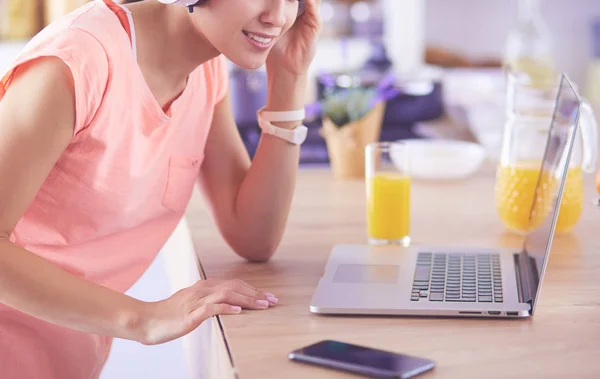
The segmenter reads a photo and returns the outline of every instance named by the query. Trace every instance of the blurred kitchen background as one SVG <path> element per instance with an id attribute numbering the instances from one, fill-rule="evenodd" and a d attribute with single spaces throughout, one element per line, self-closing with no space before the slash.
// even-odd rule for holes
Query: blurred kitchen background
<path id="1" fill-rule="evenodd" d="M 311 80 L 306 102 L 309 111 L 316 109 L 312 105 L 322 97 L 324 87 L 376 86 L 390 77 L 394 79 L 391 84 L 399 93 L 387 101 L 381 140 L 412 138 L 456 138 L 476 141 L 484 146 L 491 160 L 498 159 L 504 122 L 504 71 L 506 62 L 526 71 L 528 63 L 519 53 L 531 54 L 538 59 L 537 69 L 529 70 L 532 75 L 543 76 L 546 68 L 553 66 L 556 71 L 565 71 L 579 87 L 580 91 L 600 110 L 600 0 L 322 0 L 323 29 L 316 56 L 310 71 Z M 32 36 L 53 20 L 87 2 L 83 0 L 0 0 L 0 76 Z M 102 377 L 106 379 L 129 377 L 159 378 L 164 377 L 185 377 L 184 346 L 179 340 L 149 349 L 131 341 L 116 340 Z M 253 155 L 259 135 L 255 111 L 264 104 L 266 87 L 264 71 L 245 71 L 231 64 L 231 88 L 235 117 L 249 152 Z M 165 258 L 161 255 L 128 294 L 143 300 L 159 299 L 171 293 L 165 273 Z M 328 156 L 325 142 L 319 133 L 321 122 L 318 113 L 309 118 L 309 137 L 301 150 L 302 165 L 327 164 Z"/>
<path id="2" fill-rule="evenodd" d="M 478 141 L 485 146 L 492 160 L 498 157 L 503 124 L 504 70 L 507 63 L 519 61 L 517 50 L 533 50 L 542 63 L 536 74 L 544 70 L 545 64 L 557 71 L 565 71 L 579 87 L 581 93 L 600 110 L 600 0 L 322 0 L 321 10 L 323 29 L 317 54 L 311 68 L 311 81 L 306 100 L 307 107 L 321 99 L 325 87 L 376 86 L 393 75 L 393 84 L 399 94 L 388 100 L 382 127 L 381 140 L 412 138 L 458 138 Z M 83 0 L 0 0 L 0 72 L 6 67 L 31 36 L 58 17 L 87 2 Z M 266 86 L 264 70 L 247 71 L 231 64 L 231 88 L 235 116 L 249 152 L 253 155 L 259 136 L 255 111 L 264 104 Z M 328 159 L 324 139 L 319 135 L 320 116 L 309 111 L 309 137 L 302 149 L 301 161 L 305 164 L 327 163 Z"/>

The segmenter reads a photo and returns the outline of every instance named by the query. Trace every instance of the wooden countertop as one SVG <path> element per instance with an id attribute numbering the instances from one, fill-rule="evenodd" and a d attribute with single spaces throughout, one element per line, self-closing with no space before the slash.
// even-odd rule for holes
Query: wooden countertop
<path id="1" fill-rule="evenodd" d="M 309 303 L 333 245 L 337 243 L 366 243 L 364 184 L 362 180 L 336 181 L 326 169 L 300 169 L 293 207 L 283 242 L 273 260 L 264 264 L 249 264 L 239 258 L 226 246 L 205 210 L 197 192 L 193 197 L 187 216 L 190 229 L 202 266 L 208 277 L 239 278 L 279 297 L 280 305 L 266 311 L 244 311 L 241 315 L 220 317 L 239 379 L 276 378 L 340 378 L 354 376 L 288 361 L 287 355 L 292 350 L 327 338 L 431 358 L 436 361 L 436 369 L 422 378 L 600 378 L 600 238 L 598 234 L 600 210 L 590 205 L 595 193 L 591 176 L 586 177 L 585 208 L 581 220 L 572 232 L 556 237 L 536 314 L 531 320 L 446 319 L 407 317 L 337 317 L 316 315 L 309 312 Z M 412 203 L 412 239 L 416 243 L 474 246 L 519 247 L 520 238 L 505 232 L 495 213 L 493 191 L 495 170 L 489 165 L 470 179 L 445 183 L 414 183 Z"/>

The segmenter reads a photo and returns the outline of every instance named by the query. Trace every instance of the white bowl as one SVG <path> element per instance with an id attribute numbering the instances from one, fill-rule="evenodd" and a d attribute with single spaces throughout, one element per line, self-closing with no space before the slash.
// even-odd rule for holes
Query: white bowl
<path id="1" fill-rule="evenodd" d="M 484 148 L 480 145 L 475 143 L 455 140 L 433 139 L 410 139 L 398 141 L 407 144 L 409 153 L 410 169 L 410 176 L 415 179 L 432 180 L 445 180 L 460 179 L 468 177 L 478 171 L 486 158 L 486 154 Z M 392 153 L 391 158 L 397 166 L 401 167 L 402 163 L 402 157 Z"/>

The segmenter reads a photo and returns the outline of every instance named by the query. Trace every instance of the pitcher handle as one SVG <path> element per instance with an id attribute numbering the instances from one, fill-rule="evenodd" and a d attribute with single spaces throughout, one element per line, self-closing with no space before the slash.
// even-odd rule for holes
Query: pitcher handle
<path id="1" fill-rule="evenodd" d="M 581 105 L 580 122 L 579 122 L 583 143 L 583 154 L 582 171 L 589 173 L 594 173 L 596 168 L 598 144 L 598 128 L 596 119 L 594 115 L 594 112 L 591 106 L 587 101 L 583 101 Z"/>

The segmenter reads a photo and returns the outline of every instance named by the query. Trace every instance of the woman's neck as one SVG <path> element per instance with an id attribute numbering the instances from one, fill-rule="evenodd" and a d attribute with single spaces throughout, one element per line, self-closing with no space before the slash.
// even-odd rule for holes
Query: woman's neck
<path id="1" fill-rule="evenodd" d="M 211 44 L 194 26 L 186 8 L 181 6 L 160 4 L 157 0 L 132 3 L 126 6 L 131 10 L 134 21 L 137 39 L 137 47 L 138 61 L 143 70 L 153 75 L 160 73 L 161 79 L 171 83 L 176 86 L 186 82 L 188 76 L 200 65 L 220 54 Z"/>

